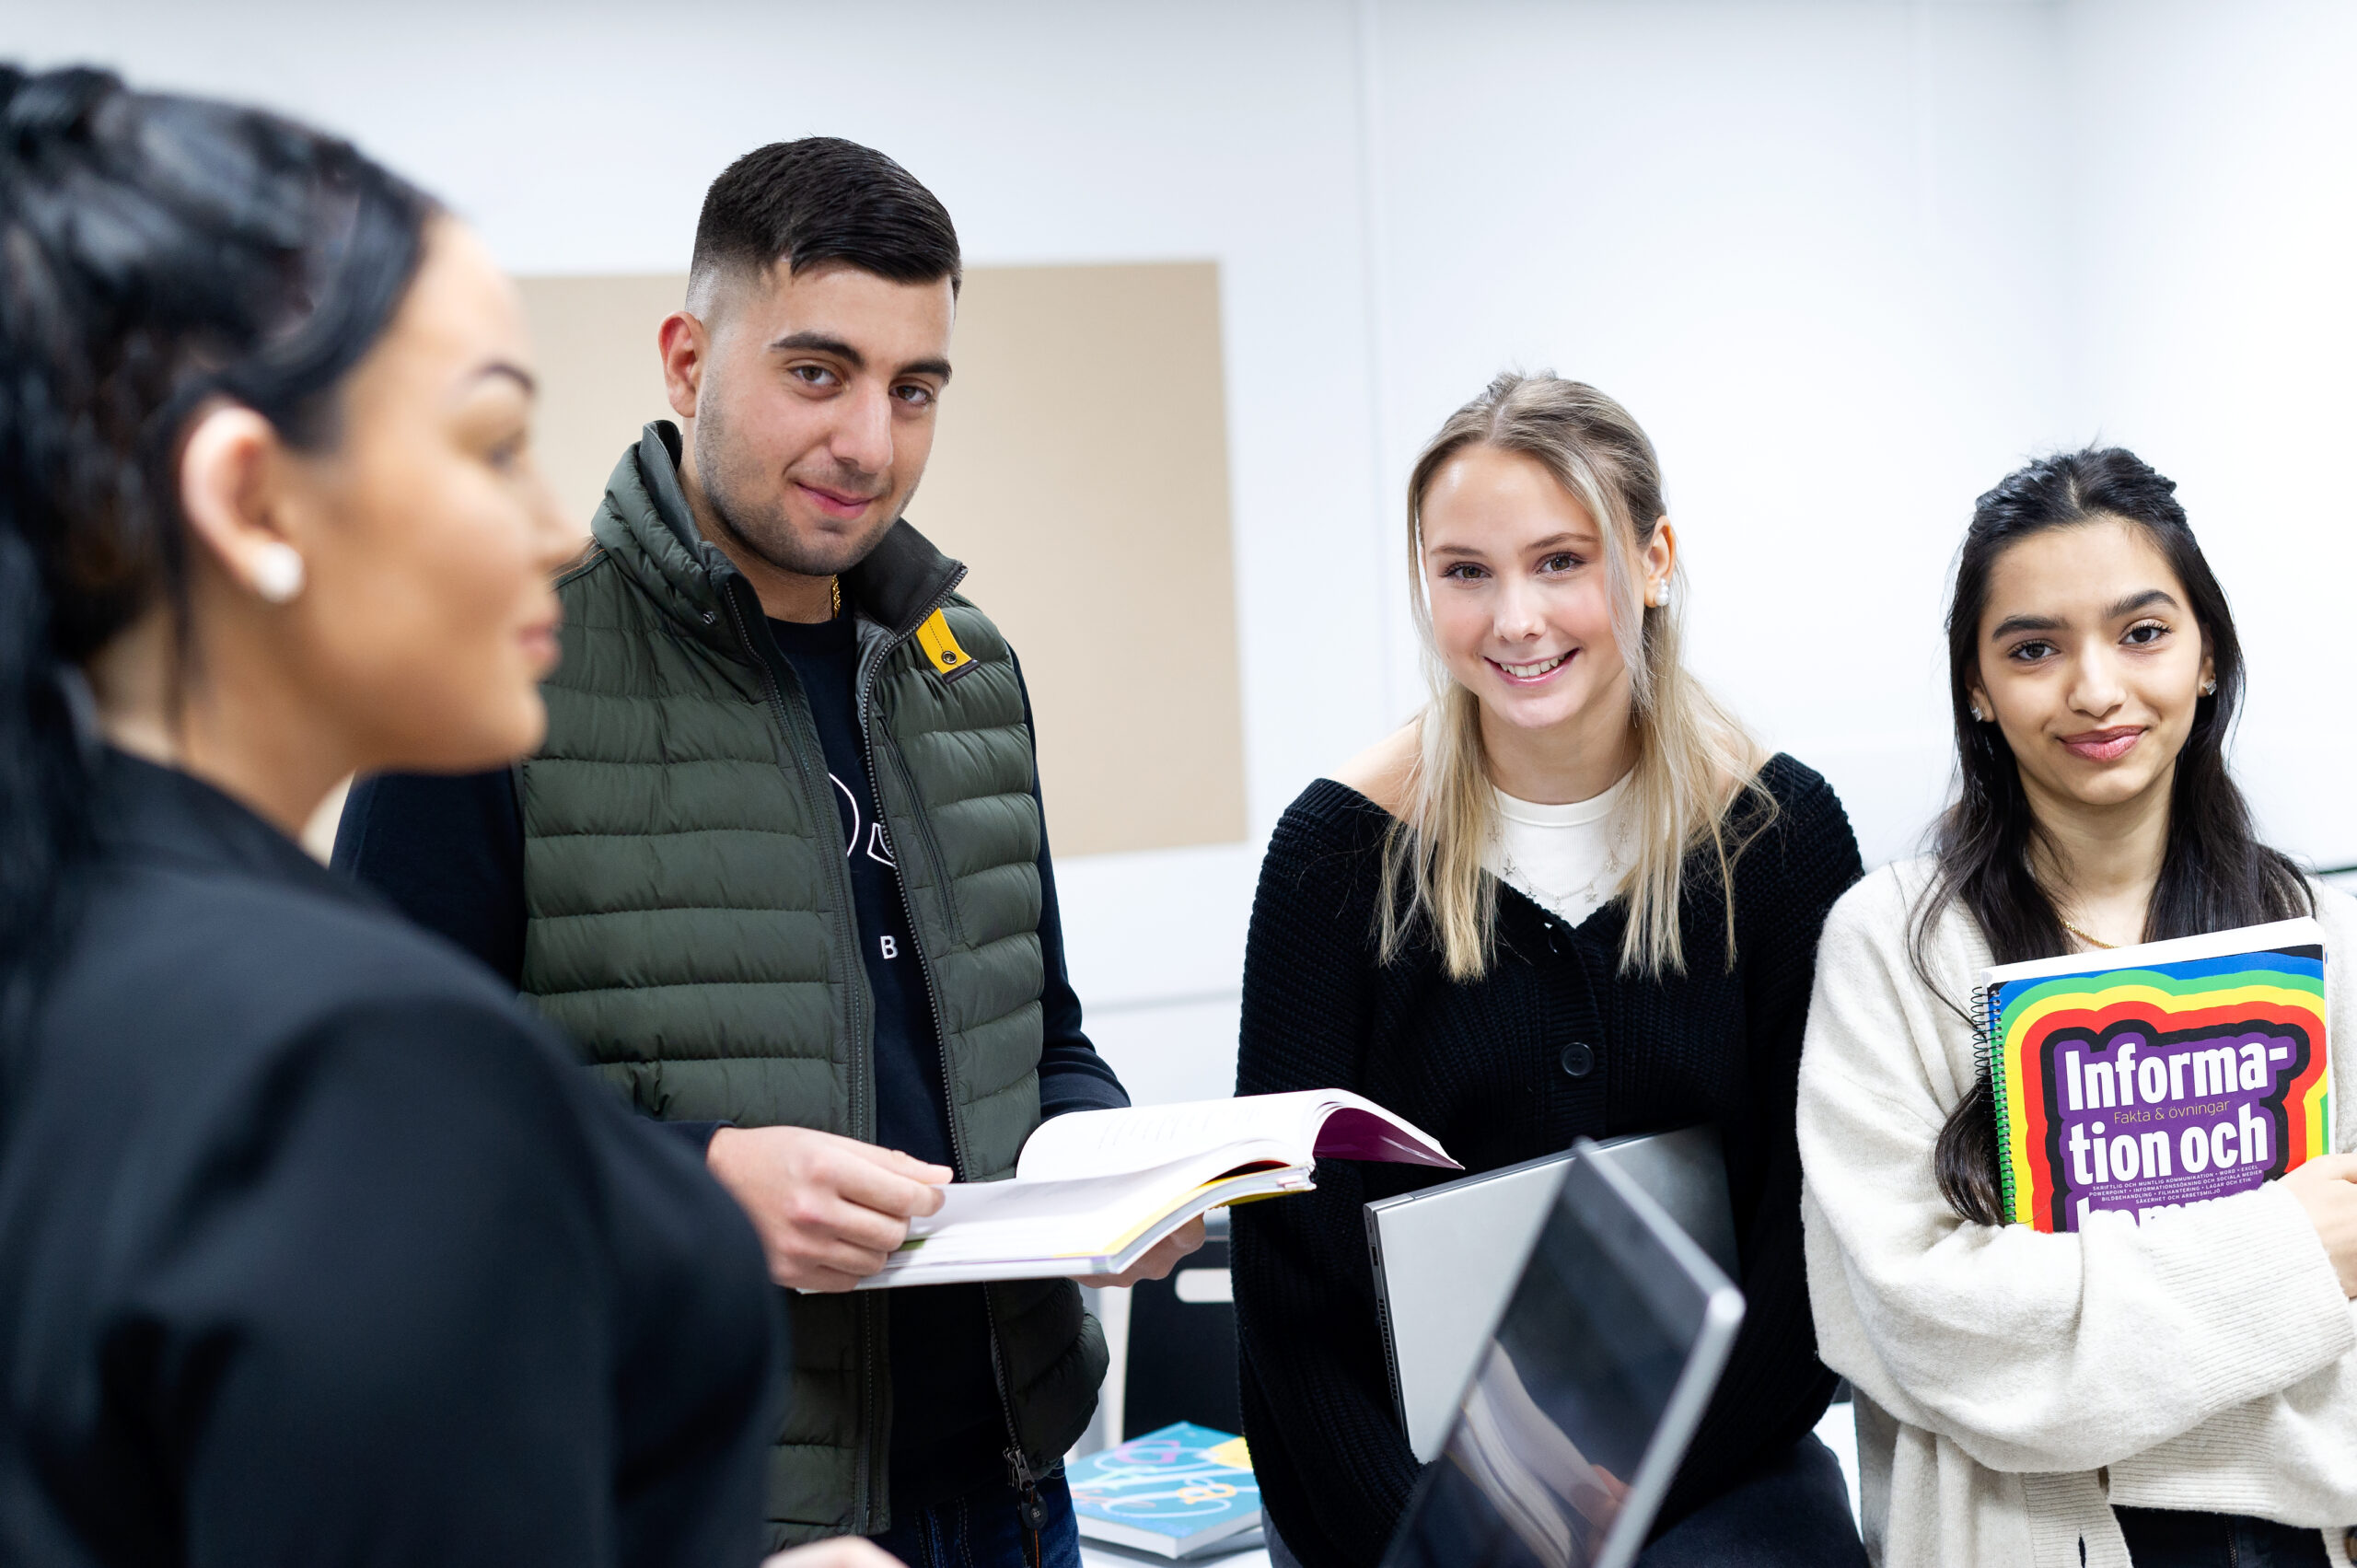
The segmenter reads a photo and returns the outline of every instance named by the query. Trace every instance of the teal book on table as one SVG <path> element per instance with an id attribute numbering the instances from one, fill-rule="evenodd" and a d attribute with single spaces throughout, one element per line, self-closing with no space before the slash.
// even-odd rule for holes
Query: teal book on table
<path id="1" fill-rule="evenodd" d="M 1086 1539 L 1174 1560 L 1197 1558 L 1255 1544 L 1261 1516 L 1260 1497 L 1242 1436 L 1180 1422 L 1072 1462 L 1065 1469 L 1080 1534 Z"/>

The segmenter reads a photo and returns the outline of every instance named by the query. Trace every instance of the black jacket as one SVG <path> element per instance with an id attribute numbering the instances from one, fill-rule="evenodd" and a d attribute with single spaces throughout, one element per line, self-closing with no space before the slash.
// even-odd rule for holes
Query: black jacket
<path id="1" fill-rule="evenodd" d="M 763 1450 L 777 1416 L 782 1330 L 750 1226 L 687 1151 L 641 1126 L 582 1075 L 562 1046 L 478 967 L 335 879 L 256 816 L 196 779 L 110 753 L 99 768 L 100 858 L 84 876 L 69 942 L 30 1015 L 0 1048 L 0 1562 L 39 1563 L 482 1563 L 752 1564 L 760 1555 Z"/>
<path id="2" fill-rule="evenodd" d="M 1373 941 L 1386 812 L 1341 784 L 1314 782 L 1281 819 L 1264 864 L 1247 948 L 1237 1090 L 1245 1094 L 1337 1086 L 1364 1094 L 1429 1130 L 1473 1172 L 1565 1149 L 1573 1140 L 1715 1122 L 1724 1135 L 1747 1312 L 1734 1354 L 1662 1517 L 1665 1526 L 1807 1434 L 1826 1408 L 1835 1379 L 1818 1362 L 1804 1272 L 1794 1113 L 1797 1066 L 1818 933 L 1830 904 L 1861 873 L 1855 840 L 1833 791 L 1805 765 L 1778 755 L 1760 775 L 1779 810 L 1736 863 L 1737 961 L 1726 968 L 1724 902 L 1704 857 L 1689 864 L 1682 921 L 1687 973 L 1662 980 L 1631 979 L 1617 970 L 1627 902 L 1615 899 L 1573 929 L 1508 888 L 1500 889 L 1494 963 L 1478 982 L 1451 982 L 1428 942 L 1378 967 Z M 1237 1210 L 1233 1248 L 1245 1423 L 1266 1504 L 1286 1543 L 1308 1568 L 1375 1564 L 1400 1516 L 1419 1468 L 1394 1415 L 1361 1213 L 1363 1203 L 1448 1178 L 1420 1167 L 1322 1161 L 1314 1194 Z"/>

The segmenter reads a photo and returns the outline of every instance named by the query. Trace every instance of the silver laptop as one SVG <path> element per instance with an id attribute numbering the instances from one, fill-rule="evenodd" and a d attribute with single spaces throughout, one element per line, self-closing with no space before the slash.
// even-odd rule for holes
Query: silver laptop
<path id="1" fill-rule="evenodd" d="M 1583 1157 L 1557 1164 L 1554 1191 L 1504 1311 L 1481 1348 L 1475 1375 L 1462 1392 L 1438 1463 L 1428 1466 L 1384 1560 L 1385 1568 L 1627 1568 L 1640 1550 L 1728 1357 L 1743 1312 L 1742 1296 L 1721 1270 L 1643 1189 L 1608 1158 Z M 1584 1140 L 1573 1151 L 1585 1157 L 1599 1152 Z"/>
<path id="2" fill-rule="evenodd" d="M 1428 1462 L 1440 1453 L 1461 1393 L 1478 1364 L 1575 1152 L 1567 1151 L 1364 1205 L 1396 1411 L 1419 1462 Z M 1739 1272 L 1722 1152 L 1716 1129 L 1705 1126 L 1584 1145 L 1637 1183 L 1729 1276 Z"/>

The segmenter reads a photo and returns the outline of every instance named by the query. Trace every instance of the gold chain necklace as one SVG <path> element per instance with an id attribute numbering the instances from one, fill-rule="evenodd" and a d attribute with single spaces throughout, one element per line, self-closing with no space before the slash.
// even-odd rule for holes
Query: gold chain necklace
<path id="1" fill-rule="evenodd" d="M 2057 918 L 2067 932 L 2097 949 L 2115 950 L 2121 945 L 2101 939 L 2085 931 L 2066 918 L 2058 914 Z"/>
<path id="2" fill-rule="evenodd" d="M 842 599 L 839 575 L 830 576 L 830 617 L 839 616 L 842 609 Z"/>

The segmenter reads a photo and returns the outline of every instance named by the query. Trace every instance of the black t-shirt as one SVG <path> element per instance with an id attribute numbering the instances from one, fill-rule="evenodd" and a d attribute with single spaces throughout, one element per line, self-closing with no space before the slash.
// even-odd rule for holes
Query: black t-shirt
<path id="1" fill-rule="evenodd" d="M 847 615 L 818 625 L 770 621 L 771 633 L 785 666 L 777 676 L 798 683 L 818 731 L 838 808 L 865 968 L 874 999 L 878 1144 L 939 1165 L 954 1166 L 937 1026 L 910 932 L 903 891 L 877 805 L 856 711 L 856 645 L 853 624 Z"/>
<path id="2" fill-rule="evenodd" d="M 855 708 L 856 632 L 849 613 L 819 627 L 770 621 L 783 686 L 790 674 L 813 715 L 837 793 L 865 965 L 875 999 L 878 1143 L 942 1164 L 952 1164 L 937 1028 L 907 931 L 905 905 L 877 816 Z M 510 770 L 459 776 L 387 774 L 354 785 L 338 830 L 334 865 L 373 887 L 418 923 L 454 941 L 514 985 L 520 985 L 525 923 L 522 815 Z M 1004 1477 L 1004 1421 L 994 1390 L 980 1286 L 905 1288 L 888 1293 L 893 1390 L 891 1496 L 896 1511 L 947 1498 Z M 1066 975 L 1058 901 L 1043 814 L 1040 854 L 1043 1044 L 1039 1070 L 1042 1116 L 1128 1104 L 1126 1094 L 1084 1033 L 1081 1007 Z M 663 1123 L 701 1149 L 716 1123 Z"/>
<path id="3" fill-rule="evenodd" d="M 904 896 L 873 790 L 856 706 L 856 637 L 850 615 L 815 625 L 771 620 L 772 637 L 786 668 L 775 673 L 798 683 L 818 731 L 839 810 L 865 963 L 873 996 L 878 1144 L 936 1164 L 955 1167 L 937 1021 L 911 935 Z M 891 1497 L 896 1513 L 969 1492 L 1004 1473 L 1002 1452 L 1010 1442 L 994 1385 L 981 1285 L 899 1288 L 888 1295 L 893 1400 Z"/>

